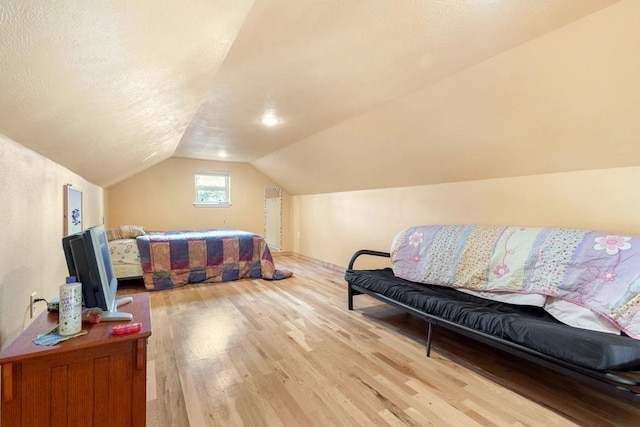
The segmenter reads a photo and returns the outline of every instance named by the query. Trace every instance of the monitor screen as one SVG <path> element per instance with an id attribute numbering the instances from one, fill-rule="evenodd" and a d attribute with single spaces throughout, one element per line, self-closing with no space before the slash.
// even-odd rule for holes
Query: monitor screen
<path id="1" fill-rule="evenodd" d="M 131 315 L 127 313 L 120 313 L 116 310 L 119 305 L 130 302 L 131 298 L 116 299 L 118 282 L 114 272 L 104 225 L 98 225 L 87 229 L 82 232 L 64 237 L 62 242 L 68 269 L 70 275 L 75 275 L 82 286 L 84 304 L 85 308 L 100 307 L 103 311 L 101 320 L 131 320 Z"/>
<path id="2" fill-rule="evenodd" d="M 115 299 L 118 285 L 117 280 L 114 274 L 108 245 L 106 235 L 105 226 L 99 225 L 85 229 L 84 239 L 85 245 L 85 249 L 90 256 L 91 262 L 95 262 L 97 276 L 96 278 L 98 283 L 94 283 L 94 291 L 102 294 L 96 298 L 101 308 L 106 311 L 110 311 L 114 309 Z"/>

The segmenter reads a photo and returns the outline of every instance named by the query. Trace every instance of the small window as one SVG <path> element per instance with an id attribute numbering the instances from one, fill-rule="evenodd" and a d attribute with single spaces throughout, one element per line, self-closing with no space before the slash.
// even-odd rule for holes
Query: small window
<path id="1" fill-rule="evenodd" d="M 229 172 L 203 171 L 196 171 L 195 178 L 195 206 L 201 206 L 222 207 L 231 205 L 230 198 L 230 179 Z"/>

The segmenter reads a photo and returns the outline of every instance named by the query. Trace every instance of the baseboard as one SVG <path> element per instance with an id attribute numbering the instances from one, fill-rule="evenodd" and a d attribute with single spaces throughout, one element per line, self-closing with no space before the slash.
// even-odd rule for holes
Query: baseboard
<path id="1" fill-rule="evenodd" d="M 344 274 L 347 268 L 340 266 L 323 261 L 304 255 L 292 252 L 288 252 L 289 255 L 300 258 L 306 261 L 320 266 L 326 268 L 339 272 Z"/>
<path id="2" fill-rule="evenodd" d="M 293 252 L 289 251 L 275 251 L 271 252 L 272 257 L 287 256 L 291 255 L 295 255 Z"/>

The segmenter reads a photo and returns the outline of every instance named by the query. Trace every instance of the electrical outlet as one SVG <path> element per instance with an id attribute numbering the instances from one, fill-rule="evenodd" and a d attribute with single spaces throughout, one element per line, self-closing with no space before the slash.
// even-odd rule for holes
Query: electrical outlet
<path id="1" fill-rule="evenodd" d="M 35 297 L 37 293 L 37 292 L 34 291 L 30 296 L 30 301 L 29 305 L 30 309 L 30 319 L 32 319 L 34 315 L 35 307 Z"/>

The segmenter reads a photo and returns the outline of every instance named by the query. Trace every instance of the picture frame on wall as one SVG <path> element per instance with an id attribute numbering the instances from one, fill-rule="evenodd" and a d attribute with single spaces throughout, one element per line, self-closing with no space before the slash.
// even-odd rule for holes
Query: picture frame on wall
<path id="1" fill-rule="evenodd" d="M 73 188 L 71 184 L 67 184 L 65 188 L 64 229 L 64 235 L 70 235 L 82 231 L 82 216 L 83 212 L 82 201 L 82 191 Z"/>

